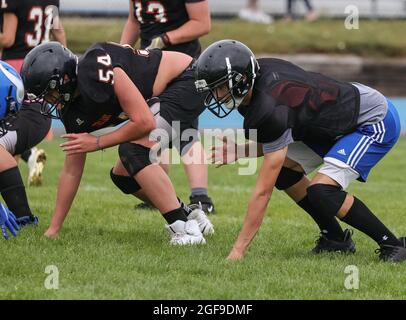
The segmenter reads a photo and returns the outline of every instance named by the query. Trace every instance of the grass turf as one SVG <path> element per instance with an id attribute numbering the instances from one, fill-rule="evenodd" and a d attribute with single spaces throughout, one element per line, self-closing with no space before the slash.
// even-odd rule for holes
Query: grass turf
<path id="1" fill-rule="evenodd" d="M 43 187 L 27 188 L 32 209 L 40 218 L 40 226 L 23 229 L 18 237 L 5 241 L 0 239 L 1 262 L 0 267 L 0 299 L 248 299 L 403 299 L 406 295 L 404 280 L 406 264 L 380 263 L 374 253 L 376 244 L 359 232 L 355 232 L 354 239 L 357 245 L 357 254 L 349 256 L 326 254 L 316 256 L 309 253 L 317 234 L 317 228 L 307 215 L 292 204 L 284 194 L 275 191 L 263 223 L 244 260 L 239 262 L 229 262 L 224 259 L 231 248 L 241 226 L 255 176 L 237 176 L 237 166 L 230 166 L 219 169 L 210 168 L 210 191 L 218 213 L 211 217 L 217 233 L 208 239 L 208 244 L 200 247 L 171 247 L 168 243 L 169 237 L 163 227 L 164 221 L 156 211 L 134 211 L 135 199 L 122 195 L 113 185 L 109 178 L 109 171 L 116 157 L 116 149 L 89 155 L 80 190 L 59 238 L 55 240 L 44 239 L 42 235 L 50 221 L 55 199 L 57 181 L 64 157 L 56 141 L 41 144 L 48 154 Z M 366 202 L 397 235 L 406 235 L 405 196 L 406 167 L 402 164 L 406 154 L 406 139 L 402 138 L 396 147 L 373 171 L 367 184 L 355 183 L 350 190 Z M 178 193 L 185 200 L 188 195 L 188 188 L 182 167 L 174 164 L 171 174 Z M 348 264 L 359 267 L 360 285 L 358 290 L 346 290 L 343 284 L 347 275 L 343 272 Z M 53 264 L 59 269 L 59 290 L 46 290 L 43 284 L 46 278 L 45 267 Z M 24 178 L 28 172 L 24 163 L 19 164 Z"/>
<path id="2" fill-rule="evenodd" d="M 405 20 L 382 21 L 360 20 L 359 29 L 346 30 L 343 20 L 322 20 L 312 23 L 301 21 L 289 23 L 278 21 L 271 25 L 249 23 L 236 19 L 229 20 L 213 20 L 211 33 L 201 39 L 203 48 L 218 40 L 232 38 L 245 42 L 256 54 L 273 54 L 317 53 L 340 54 L 354 54 L 367 57 L 406 57 L 406 38 L 404 34 L 406 24 Z M 63 20 L 67 33 L 68 45 L 74 52 L 82 53 L 92 44 L 99 41 L 112 41 L 119 42 L 125 19 L 64 18 Z"/>

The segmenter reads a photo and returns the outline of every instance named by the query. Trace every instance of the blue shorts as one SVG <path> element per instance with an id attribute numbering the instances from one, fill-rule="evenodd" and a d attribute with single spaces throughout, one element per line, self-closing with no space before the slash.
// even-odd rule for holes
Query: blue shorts
<path id="1" fill-rule="evenodd" d="M 332 158 L 340 161 L 346 164 L 359 174 L 358 180 L 365 182 L 371 169 L 385 156 L 396 143 L 400 135 L 401 128 L 399 116 L 395 107 L 391 101 L 387 98 L 388 106 L 388 111 L 384 119 L 376 124 L 361 126 L 354 132 L 340 138 L 332 144 L 321 145 L 310 143 L 304 143 L 323 158 Z"/>

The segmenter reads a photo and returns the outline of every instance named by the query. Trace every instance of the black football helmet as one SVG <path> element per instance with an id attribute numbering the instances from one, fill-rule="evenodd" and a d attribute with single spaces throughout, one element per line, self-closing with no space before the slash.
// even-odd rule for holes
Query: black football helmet
<path id="1" fill-rule="evenodd" d="M 41 103 L 41 113 L 46 116 L 56 119 L 61 119 L 69 104 L 73 100 L 75 91 L 77 86 L 77 71 L 78 57 L 58 42 L 50 42 L 42 44 L 31 50 L 25 58 L 22 68 L 21 74 L 29 100 Z M 56 90 L 60 96 L 51 103 L 43 98 L 52 90 Z"/>
<path id="2" fill-rule="evenodd" d="M 210 45 L 201 55 L 198 59 L 195 65 L 195 85 L 198 92 L 208 92 L 205 101 L 205 106 L 214 114 L 219 118 L 223 118 L 240 105 L 252 87 L 259 71 L 259 65 L 253 53 L 247 46 L 240 42 L 235 40 L 221 40 Z M 226 94 L 219 97 L 218 90 L 226 88 Z"/>

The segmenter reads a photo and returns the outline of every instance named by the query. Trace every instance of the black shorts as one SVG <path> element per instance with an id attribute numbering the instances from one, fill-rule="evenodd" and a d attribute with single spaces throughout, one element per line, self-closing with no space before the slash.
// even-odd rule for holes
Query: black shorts
<path id="1" fill-rule="evenodd" d="M 17 155 L 21 154 L 25 151 L 30 149 L 38 144 L 45 138 L 51 127 L 52 120 L 44 116 L 40 113 L 39 104 L 35 104 L 31 105 L 24 105 L 20 110 L 18 114 L 11 122 L 10 131 L 17 131 L 17 141 L 15 146 L 15 150 L 14 154 Z"/>
<path id="2" fill-rule="evenodd" d="M 171 143 L 169 143 L 169 147 L 176 146 L 179 151 L 183 154 L 186 152 L 185 147 L 192 144 L 191 142 L 198 140 L 198 116 L 205 110 L 204 101 L 204 95 L 197 92 L 195 86 L 194 70 L 190 67 L 182 74 L 171 82 L 163 93 L 158 96 L 160 106 L 155 108 L 157 109 L 151 108 L 157 118 L 158 114 L 165 122 L 171 126 L 175 133 L 171 135 Z M 177 138 L 186 136 L 187 139 L 180 139 L 180 145 L 173 143 L 174 137 L 176 133 Z M 163 124 L 161 128 L 167 130 Z M 162 123 L 162 121 L 157 121 L 158 123 Z"/>

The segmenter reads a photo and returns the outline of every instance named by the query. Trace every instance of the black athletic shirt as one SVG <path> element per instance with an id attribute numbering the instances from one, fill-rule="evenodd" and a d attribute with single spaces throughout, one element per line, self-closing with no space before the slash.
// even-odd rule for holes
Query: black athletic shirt
<path id="1" fill-rule="evenodd" d="M 248 129 L 256 129 L 258 143 L 269 143 L 278 139 L 291 127 L 294 140 L 333 140 L 356 129 L 359 112 L 359 93 L 357 88 L 350 83 L 340 82 L 318 73 L 308 72 L 289 62 L 278 59 L 267 58 L 258 60 L 260 67 L 259 75 L 255 81 L 251 103 L 247 106 L 240 106 L 238 110 L 244 118 L 244 128 L 248 139 Z"/>
<path id="2" fill-rule="evenodd" d="M 62 120 L 68 133 L 90 132 L 110 126 L 114 126 L 128 120 L 127 116 L 123 111 L 114 92 L 114 79 L 113 68 L 118 67 L 123 69 L 138 89 L 145 99 L 152 98 L 153 86 L 162 56 L 161 50 L 135 50 L 128 46 L 124 46 L 114 43 L 97 43 L 87 50 L 84 55 L 80 58 L 78 66 L 78 86 L 80 94 L 67 108 Z"/>
<path id="3" fill-rule="evenodd" d="M 203 0 L 160 0 L 156 1 L 144 0 L 131 0 L 134 7 L 134 12 L 135 18 L 140 22 L 141 36 L 141 48 L 146 48 L 150 43 L 152 38 L 167 32 L 178 28 L 187 22 L 189 19 L 185 4 L 188 3 L 195 3 L 205 1 Z M 199 40 L 196 39 L 191 41 L 167 47 L 163 50 L 182 52 L 196 58 L 200 54 L 201 48 Z"/>
<path id="4" fill-rule="evenodd" d="M 14 45 L 12 47 L 3 49 L 2 60 L 23 59 L 31 49 L 42 43 L 49 41 L 50 35 L 50 31 L 53 22 L 53 18 L 59 9 L 59 0 L 0 0 L 0 14 L 2 18 L 4 13 L 12 13 L 16 15 L 18 19 L 18 23 L 15 41 Z M 2 22 L 0 26 L 4 26 Z"/>

